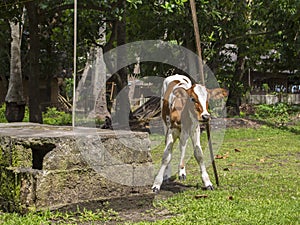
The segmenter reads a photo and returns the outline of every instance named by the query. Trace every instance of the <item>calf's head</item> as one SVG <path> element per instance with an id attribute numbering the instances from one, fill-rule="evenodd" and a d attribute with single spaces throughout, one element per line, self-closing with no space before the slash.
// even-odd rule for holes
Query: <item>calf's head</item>
<path id="1" fill-rule="evenodd" d="M 228 91 L 222 88 L 208 89 L 204 86 L 199 84 L 193 84 L 192 87 L 187 90 L 187 93 L 189 97 L 189 101 L 191 105 L 192 105 L 194 109 L 192 112 L 198 120 L 199 121 L 203 122 L 207 122 L 210 118 L 211 117 L 209 112 L 208 111 L 208 105 L 209 99 L 220 99 L 228 96 Z"/>

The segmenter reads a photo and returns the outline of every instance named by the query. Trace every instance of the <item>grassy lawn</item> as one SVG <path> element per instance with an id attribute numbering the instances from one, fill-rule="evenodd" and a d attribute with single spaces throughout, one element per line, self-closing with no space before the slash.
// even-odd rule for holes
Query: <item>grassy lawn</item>
<path id="1" fill-rule="evenodd" d="M 155 203 L 157 207 L 166 208 L 175 215 L 173 218 L 163 221 L 158 221 L 152 224 L 300 224 L 300 181 L 299 177 L 300 173 L 300 136 L 287 130 L 273 129 L 267 127 L 263 127 L 258 129 L 230 129 L 226 131 L 225 139 L 221 150 L 218 154 L 223 157 L 216 160 L 218 168 L 221 186 L 212 192 L 203 191 L 195 188 L 175 195 L 165 201 L 159 201 Z M 188 177 L 185 183 L 195 185 L 199 182 L 199 177 L 196 164 L 194 160 L 190 160 L 188 167 Z M 208 196 L 205 198 L 196 198 L 204 194 Z M 213 174 L 210 167 L 211 178 L 213 181 Z"/>
<path id="2" fill-rule="evenodd" d="M 290 129 L 280 129 L 263 126 L 257 129 L 227 129 L 222 147 L 218 153 L 220 159 L 216 159 L 220 182 L 220 186 L 214 191 L 206 191 L 196 188 L 200 182 L 200 178 L 197 165 L 193 157 L 188 161 L 187 170 L 187 180 L 182 183 L 193 186 L 186 191 L 175 194 L 168 198 L 157 198 L 154 203 L 154 209 L 144 213 L 156 213 L 160 211 L 168 211 L 170 218 L 151 222 L 140 222 L 135 224 L 245 224 L 285 224 L 300 224 L 300 124 L 298 123 Z M 37 214 L 31 214 L 22 217 L 16 214 L 0 213 L 0 224 L 50 224 L 54 223 L 63 224 L 101 224 L 105 221 L 117 220 L 109 224 L 124 224 L 113 211 L 94 213 L 88 211 L 72 215 L 68 214 L 55 214 L 48 212 Z M 208 170 L 213 183 L 214 177 L 210 166 Z M 141 215 L 141 221 L 143 220 L 143 215 Z M 134 224 L 128 222 L 125 224 Z"/>

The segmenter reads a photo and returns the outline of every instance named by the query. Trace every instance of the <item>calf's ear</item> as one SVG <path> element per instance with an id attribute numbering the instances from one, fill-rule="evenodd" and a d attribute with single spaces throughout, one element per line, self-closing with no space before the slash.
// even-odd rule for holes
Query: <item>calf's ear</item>
<path id="1" fill-rule="evenodd" d="M 173 94 L 178 98 L 182 98 L 187 96 L 187 92 L 184 88 L 180 87 L 177 88 L 176 87 L 173 91 Z"/>
<path id="2" fill-rule="evenodd" d="M 208 93 L 208 98 L 211 99 L 215 100 L 223 98 L 228 96 L 229 92 L 229 91 L 223 88 L 216 88 L 214 89 L 207 89 Z"/>

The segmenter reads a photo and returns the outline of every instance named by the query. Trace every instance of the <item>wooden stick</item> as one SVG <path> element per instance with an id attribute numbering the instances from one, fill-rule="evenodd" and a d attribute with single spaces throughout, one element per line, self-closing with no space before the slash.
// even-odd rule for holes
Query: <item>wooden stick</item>
<path id="1" fill-rule="evenodd" d="M 204 85 L 205 85 L 205 80 L 204 76 L 202 60 L 201 47 L 200 37 L 198 23 L 196 9 L 195 1 L 194 0 L 190 0 L 190 4 L 192 13 L 192 16 L 194 28 L 194 32 L 196 43 L 196 48 L 198 56 L 199 71 L 201 84 Z"/>
<path id="2" fill-rule="evenodd" d="M 195 0 L 190 0 L 190 4 L 192 13 L 192 16 L 194 28 L 194 33 L 196 42 L 196 46 L 198 57 L 199 70 L 200 76 L 200 80 L 203 86 L 204 84 L 205 86 L 205 80 L 203 68 L 202 59 L 201 46 L 199 30 L 198 23 L 197 15 L 196 10 Z M 206 124 L 206 128 L 207 132 L 208 142 L 210 153 L 211 159 L 215 177 L 216 182 L 217 186 L 219 186 L 219 182 L 217 170 L 216 166 L 215 161 L 211 140 L 210 129 L 210 122 L 207 122 Z"/>
<path id="3" fill-rule="evenodd" d="M 210 154 L 211 159 L 214 173 L 215 177 L 216 185 L 219 186 L 219 180 L 216 166 L 215 161 L 215 159 L 212 146 L 210 131 L 210 122 L 207 122 L 206 125 L 207 135 L 209 148 Z"/>

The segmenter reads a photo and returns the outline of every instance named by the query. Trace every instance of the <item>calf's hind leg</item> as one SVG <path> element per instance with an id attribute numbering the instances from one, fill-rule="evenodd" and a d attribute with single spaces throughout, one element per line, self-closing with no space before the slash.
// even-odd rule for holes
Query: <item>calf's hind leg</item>
<path id="1" fill-rule="evenodd" d="M 163 177 L 166 169 L 170 162 L 171 161 L 172 153 L 173 146 L 176 139 L 176 138 L 172 132 L 168 132 L 166 139 L 166 145 L 163 156 L 162 161 L 162 163 L 158 173 L 154 181 L 154 183 L 152 187 L 153 192 L 159 192 L 161 186 L 163 181 Z"/>
<path id="2" fill-rule="evenodd" d="M 188 138 L 189 137 L 188 133 L 184 132 L 182 132 L 180 136 L 180 141 L 179 146 L 181 154 L 179 168 L 178 172 L 178 176 L 180 180 L 186 180 L 186 172 L 184 159 L 185 155 L 186 149 Z"/>

